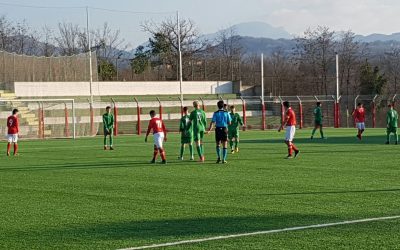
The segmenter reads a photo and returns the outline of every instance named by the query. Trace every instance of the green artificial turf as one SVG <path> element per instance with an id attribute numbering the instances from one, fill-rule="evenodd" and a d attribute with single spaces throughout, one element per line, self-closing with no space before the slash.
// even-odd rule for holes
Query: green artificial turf
<path id="1" fill-rule="evenodd" d="M 241 150 L 239 154 L 229 155 L 227 165 L 215 165 L 214 135 L 206 135 L 206 164 L 177 160 L 179 138 L 177 134 L 171 134 L 166 146 L 169 165 L 148 165 L 152 155 L 152 143 L 144 144 L 144 137 L 130 136 L 120 136 L 115 139 L 115 151 L 102 151 L 102 137 L 72 140 L 20 141 L 20 156 L 7 158 L 4 153 L 0 158 L 0 249 L 113 249 L 231 234 L 309 225 L 375 217 L 400 215 L 399 146 L 385 144 L 385 129 L 367 129 L 363 142 L 356 139 L 354 129 L 326 130 L 327 140 L 309 140 L 310 130 L 298 130 L 296 143 L 301 151 L 299 159 L 284 160 L 287 153 L 285 144 L 281 141 L 285 134 L 274 131 L 242 132 Z M 298 231 L 223 240 L 171 247 L 171 249 L 381 249 L 399 249 L 400 219 Z"/>

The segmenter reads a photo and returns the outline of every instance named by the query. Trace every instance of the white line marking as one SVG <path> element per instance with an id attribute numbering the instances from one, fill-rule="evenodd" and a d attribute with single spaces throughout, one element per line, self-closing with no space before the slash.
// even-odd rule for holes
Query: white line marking
<path id="1" fill-rule="evenodd" d="M 248 233 L 235 234 L 218 236 L 213 237 L 188 240 L 166 243 L 141 246 L 129 248 L 119 249 L 120 250 L 133 250 L 148 249 L 166 247 L 180 245 L 198 243 L 210 241 L 221 240 L 233 238 L 245 237 L 250 236 L 270 234 L 283 232 L 304 230 L 309 229 L 321 228 L 352 224 L 362 223 L 378 221 L 389 220 L 400 219 L 400 215 L 397 216 L 383 217 L 362 219 L 356 220 L 345 221 L 332 223 L 320 224 L 305 226 L 292 227 L 288 228 L 278 229 L 264 231 L 260 231 Z"/>

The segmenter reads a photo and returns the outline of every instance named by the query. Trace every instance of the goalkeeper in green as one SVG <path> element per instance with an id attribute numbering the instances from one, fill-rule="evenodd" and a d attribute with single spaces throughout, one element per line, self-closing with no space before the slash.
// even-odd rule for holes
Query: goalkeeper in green
<path id="1" fill-rule="evenodd" d="M 235 108 L 234 106 L 230 106 L 230 112 L 229 114 L 231 118 L 231 123 L 232 124 L 228 125 L 228 137 L 231 150 L 231 153 L 233 154 L 236 152 L 234 151 L 239 152 L 239 126 L 243 126 L 243 123 L 241 118 L 239 114 L 235 112 Z M 234 145 L 234 141 L 235 143 L 235 147 L 233 147 Z"/>
<path id="2" fill-rule="evenodd" d="M 320 131 L 321 138 L 324 139 L 323 126 L 323 115 L 321 107 L 321 102 L 317 102 L 316 105 L 315 109 L 313 110 L 314 118 L 314 128 L 312 132 L 311 139 L 313 139 L 317 129 L 321 130 Z"/>
<path id="3" fill-rule="evenodd" d="M 200 158 L 199 162 L 203 162 L 205 161 L 204 150 L 203 141 L 205 130 L 207 125 L 206 114 L 203 110 L 200 109 L 200 106 L 199 101 L 194 101 L 193 104 L 194 110 L 189 114 L 190 126 L 192 127 L 194 140 L 196 144 L 198 154 Z"/>
<path id="4" fill-rule="evenodd" d="M 112 107 L 108 106 L 106 108 L 106 113 L 102 116 L 104 132 L 104 150 L 107 150 L 107 136 L 111 137 L 110 138 L 110 150 L 114 150 L 113 145 L 113 137 L 114 121 L 114 117 L 112 113 L 111 115 L 111 108 Z"/>
<path id="5" fill-rule="evenodd" d="M 386 144 L 390 144 L 390 137 L 391 133 L 393 133 L 395 137 L 395 143 L 397 146 L 398 142 L 398 136 L 397 132 L 398 124 L 398 114 L 396 110 L 394 110 L 393 105 L 389 104 L 389 109 L 387 113 L 387 139 Z"/>
<path id="6" fill-rule="evenodd" d="M 183 111 L 183 115 L 180 121 L 179 132 L 180 130 L 181 136 L 181 146 L 179 159 L 183 161 L 183 155 L 185 150 L 185 146 L 189 144 L 190 156 L 190 160 L 192 161 L 194 160 L 193 149 L 193 130 L 190 122 L 190 118 L 188 114 L 188 108 L 184 106 Z"/>

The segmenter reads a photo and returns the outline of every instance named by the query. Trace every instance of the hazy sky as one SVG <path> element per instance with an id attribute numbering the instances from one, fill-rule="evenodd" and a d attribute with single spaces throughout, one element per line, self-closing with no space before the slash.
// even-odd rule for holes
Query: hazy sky
<path id="1" fill-rule="evenodd" d="M 66 1 L 52 0 L 0 0 L 0 3 L 9 3 L 30 5 L 70 7 L 79 6 L 91 6 L 101 8 L 132 11 L 155 12 L 174 12 L 179 10 L 183 18 L 189 17 L 194 20 L 202 33 L 211 33 L 234 24 L 251 21 L 263 21 L 275 26 L 283 27 L 292 34 L 301 34 L 305 29 L 319 25 L 326 25 L 336 30 L 346 30 L 350 29 L 359 34 L 382 33 L 388 34 L 400 31 L 400 0 L 394 0 L 259 0 L 140 0 L 80 0 L 70 0 Z M 91 26 L 95 28 L 100 26 L 106 21 L 114 28 L 119 28 L 125 40 L 133 46 L 140 44 L 146 40 L 146 34 L 141 31 L 140 24 L 149 19 L 156 21 L 175 15 L 173 14 L 141 14 L 119 13 L 96 10 L 91 10 Z M 39 27 L 45 25 L 55 28 L 58 22 L 65 21 L 85 25 L 85 9 L 40 9 L 6 6 L 0 4 L 0 14 L 4 14 L 11 19 L 18 20 L 26 19 L 34 27 Z"/>

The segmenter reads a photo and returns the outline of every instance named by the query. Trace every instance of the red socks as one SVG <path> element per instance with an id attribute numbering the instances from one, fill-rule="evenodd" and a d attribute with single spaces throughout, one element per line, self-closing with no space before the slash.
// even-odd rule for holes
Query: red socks
<path id="1" fill-rule="evenodd" d="M 288 155 L 290 155 L 290 157 L 293 153 L 293 151 L 297 152 L 298 150 L 298 149 L 293 143 L 289 143 L 291 144 L 288 144 Z"/>
<path id="2" fill-rule="evenodd" d="M 164 150 L 163 149 L 159 149 L 161 157 L 163 161 L 166 161 L 166 155 Z"/>

